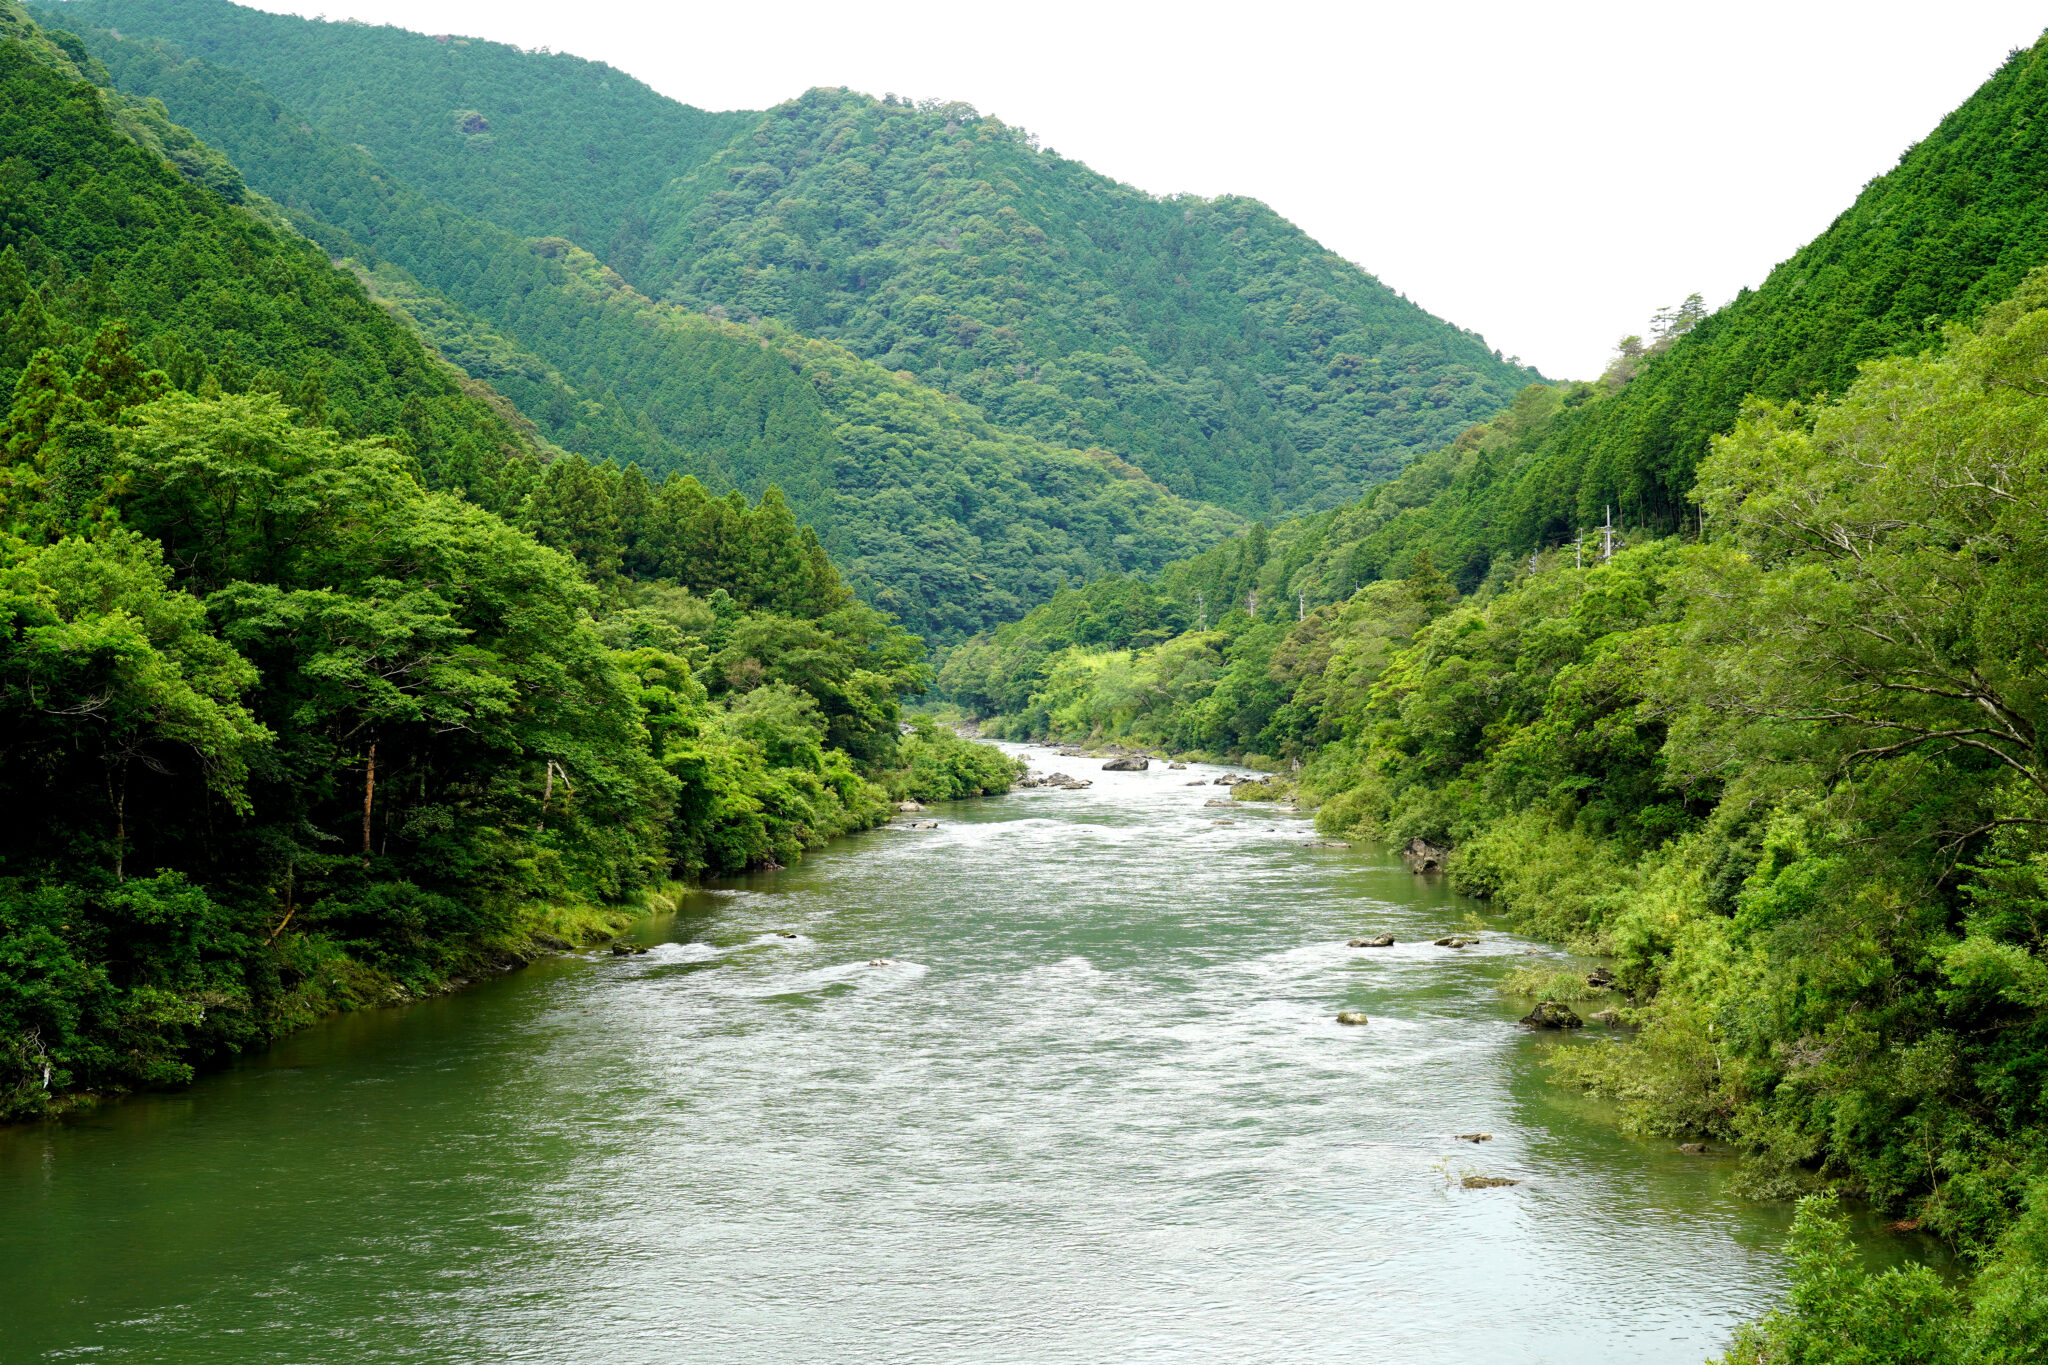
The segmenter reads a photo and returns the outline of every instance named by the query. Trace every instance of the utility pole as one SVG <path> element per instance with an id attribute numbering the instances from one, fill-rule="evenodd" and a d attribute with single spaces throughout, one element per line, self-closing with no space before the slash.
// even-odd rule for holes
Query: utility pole
<path id="1" fill-rule="evenodd" d="M 1198 590 L 1196 594 L 1198 611 L 1198 630 L 1206 632 L 1206 603 L 1204 593 Z"/>
<path id="2" fill-rule="evenodd" d="M 1583 528 L 1575 528 L 1575 569 L 1583 569 Z"/>
<path id="3" fill-rule="evenodd" d="M 1258 599 L 1255 589 L 1248 592 L 1248 615 L 1254 620 L 1256 619 L 1257 603 Z"/>
<path id="4" fill-rule="evenodd" d="M 1614 550 L 1614 531 L 1611 505 L 1606 507 L 1606 520 L 1603 529 L 1603 548 L 1601 557 L 1603 562 L 1611 560 Z"/>
<path id="5" fill-rule="evenodd" d="M 1305 588 L 1299 590 L 1298 622 L 1305 621 Z"/>

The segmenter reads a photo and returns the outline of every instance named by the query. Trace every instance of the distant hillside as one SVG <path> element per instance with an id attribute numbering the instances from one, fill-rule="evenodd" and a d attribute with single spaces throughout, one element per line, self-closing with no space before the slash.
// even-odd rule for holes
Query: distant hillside
<path id="1" fill-rule="evenodd" d="M 524 236 L 567 236 L 646 293 L 693 308 L 774 319 L 978 404 L 996 422 L 1065 446 L 1104 446 L 1175 492 L 1254 515 L 1335 505 L 1392 476 L 1408 459 L 1496 412 L 1535 373 L 1506 363 L 1479 338 L 1422 311 L 1252 200 L 1155 199 L 1034 147 L 1022 133 L 959 104 L 892 105 L 842 91 L 816 91 L 761 115 L 706 114 L 666 100 L 607 67 L 488 43 L 268 15 L 216 0 L 69 0 L 64 21 L 156 37 L 253 77 L 312 123 L 364 148 L 402 182 Z"/>
<path id="2" fill-rule="evenodd" d="M 1506 364 L 1479 339 L 1424 312 L 1253 200 L 1149 197 L 1036 147 L 1023 133 L 964 105 L 886 103 L 841 90 L 816 90 L 770 112 L 758 129 L 674 184 L 652 207 L 653 242 L 641 284 L 680 301 L 776 317 L 974 401 L 998 420 L 1052 439 L 1112 447 L 1171 488 L 1252 514 L 1330 504 L 1387 478 L 1411 455 L 1496 412 L 1534 373 Z"/>
<path id="3" fill-rule="evenodd" d="M 80 0 L 62 5 L 56 16 L 66 28 L 80 24 L 173 40 L 189 55 L 248 72 L 285 104 L 347 143 L 358 145 L 400 179 L 524 236 L 566 235 L 618 264 L 631 261 L 645 237 L 640 209 L 668 180 L 694 167 L 759 117 L 749 113 L 710 113 L 670 100 L 614 68 L 563 53 L 529 52 L 508 45 L 449 35 L 431 36 L 349 20 L 331 23 L 248 9 L 219 0 Z"/>
<path id="4" fill-rule="evenodd" d="M 998 428 L 962 402 L 910 385 L 832 345 L 723 321 L 652 301 L 565 237 L 528 239 L 410 189 L 386 168 L 282 103 L 247 75 L 192 58 L 162 40 L 121 39 L 82 24 L 83 40 L 123 89 L 156 99 L 218 147 L 335 257 L 355 260 L 369 286 L 450 360 L 511 398 L 548 442 L 583 454 L 698 476 L 714 488 L 783 489 L 861 594 L 933 640 L 949 640 L 1015 617 L 1062 582 L 1157 566 L 1231 534 L 1235 517 L 1172 497 L 1130 465 Z"/>

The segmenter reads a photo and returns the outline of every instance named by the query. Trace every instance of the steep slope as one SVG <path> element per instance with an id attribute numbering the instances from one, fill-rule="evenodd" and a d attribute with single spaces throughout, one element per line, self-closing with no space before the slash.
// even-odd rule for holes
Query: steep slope
<path id="1" fill-rule="evenodd" d="M 2041 42 L 2011 55 L 1977 92 L 1864 190 L 1828 229 L 1773 270 L 1764 282 L 1698 323 L 1617 388 L 1629 365 L 1603 385 L 1566 388 L 1559 407 L 1539 423 L 1521 423 L 1511 440 L 1468 441 L 1418 460 L 1351 523 L 1346 535 L 1367 542 L 1361 561 L 1370 572 L 1398 566 L 1419 547 L 1472 585 L 1495 556 L 1524 554 L 1598 525 L 1608 505 L 1631 524 L 1668 531 L 1688 522 L 1693 474 L 1714 436 L 1732 429 L 1746 395 L 1784 402 L 1844 391 L 1865 360 L 1938 346 L 1947 323 L 1972 321 L 2048 255 L 2048 47 Z"/>
<path id="2" fill-rule="evenodd" d="M 1026 135 L 962 104 L 892 104 L 842 90 L 815 90 L 770 112 L 759 128 L 671 186 L 652 206 L 654 239 L 642 287 L 691 304 L 775 317 L 976 402 L 997 420 L 1054 440 L 1103 443 L 1175 490 L 1253 514 L 1334 503 L 1388 477 L 1410 456 L 1497 410 L 1534 373 L 1505 363 L 1478 338 L 1427 314 L 1253 200 L 1155 199 L 1038 148 Z"/>
<path id="3" fill-rule="evenodd" d="M 605 104 L 625 78 L 561 58 L 355 25 L 313 25 L 212 0 L 67 0 L 66 21 L 161 38 L 245 72 L 346 142 L 359 143 L 406 183 L 524 235 L 566 235 L 648 294 L 696 308 L 774 319 L 979 404 L 994 421 L 1059 444 L 1108 448 L 1174 491 L 1254 515 L 1335 504 L 1391 476 L 1408 458 L 1496 411 L 1534 372 L 1506 363 L 1478 337 L 1432 317 L 1251 200 L 1155 199 L 1035 148 L 1023 134 L 956 103 L 909 106 L 823 89 L 744 122 L 718 123 L 723 151 L 696 110 L 636 124 Z M 454 119 L 503 107 L 536 124 L 604 126 L 610 162 L 670 166 L 673 185 L 637 171 L 593 186 L 582 141 L 522 130 L 515 157 L 508 133 L 455 134 Z M 456 77 L 487 63 L 491 85 Z M 501 139 L 465 152 L 463 136 Z M 622 108 L 649 108 L 638 86 Z"/>
<path id="4" fill-rule="evenodd" d="M 174 40 L 190 55 L 249 72 L 285 103 L 349 144 L 359 145 L 402 180 L 431 189 L 434 196 L 525 236 L 568 235 L 614 262 L 630 265 L 645 239 L 641 211 L 649 197 L 756 121 L 754 113 L 710 113 L 670 100 L 616 69 L 576 57 L 445 35 L 431 36 L 353 21 L 330 23 L 249 9 L 216 0 L 91 0 L 63 6 L 64 21 Z"/>
<path id="5" fill-rule="evenodd" d="M 894 375 L 779 331 L 764 333 L 651 301 L 566 238 L 529 240 L 411 190 L 379 164 L 280 103 L 249 76 L 188 57 L 168 45 L 85 28 L 83 40 L 125 90 L 156 99 L 222 149 L 336 256 L 359 257 L 367 281 L 451 358 L 510 397 L 548 440 L 562 447 L 757 494 L 780 485 L 865 598 L 899 612 L 915 631 L 947 640 L 1015 616 L 1063 581 L 1158 565 L 1230 534 L 1234 518 L 1169 496 L 1124 464 L 998 429 L 959 401 L 910 392 Z"/>
<path id="6" fill-rule="evenodd" d="M 517 470 L 506 465 L 526 444 L 513 425 L 372 302 L 355 280 L 333 269 L 314 245 L 265 221 L 272 208 L 250 199 L 233 167 L 147 103 L 115 100 L 81 77 L 82 49 L 49 43 L 16 5 L 0 9 L 7 39 L 6 103 L 0 114 L 0 311 L 6 323 L 0 382 L 11 393 L 37 350 L 48 347 L 63 366 L 132 364 L 130 350 L 188 391 L 277 392 L 344 434 L 401 433 L 433 480 L 497 506 L 517 496 Z"/>

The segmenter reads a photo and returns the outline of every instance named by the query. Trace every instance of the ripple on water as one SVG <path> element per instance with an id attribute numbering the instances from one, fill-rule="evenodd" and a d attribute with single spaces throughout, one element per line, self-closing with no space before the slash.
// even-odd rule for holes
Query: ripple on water
<path id="1" fill-rule="evenodd" d="M 1559 1041 L 1524 1035 L 1492 983 L 1530 943 L 1492 930 L 1465 951 L 1431 945 L 1480 910 L 1376 849 L 1303 851 L 1308 825 L 1270 812 L 1204 807 L 1222 789 L 1184 785 L 1217 769 L 1119 774 L 1038 756 L 1096 785 L 937 807 L 938 830 L 880 832 L 841 842 L 793 869 L 718 888 L 639 934 L 651 952 L 547 963 L 457 998 L 331 1022 L 186 1093 L 111 1107 L 91 1124 L 1 1136 L 0 1257 L 15 1269 L 1 1305 L 34 1351 L 207 1361 L 338 1352 L 350 1359 L 792 1362 L 1696 1362 L 1774 1291 L 1777 1219 L 1731 1202 L 1719 1167 L 1625 1140 L 1580 1101 L 1543 1085 L 1539 1058 Z M 1347 950 L 1346 938 L 1384 929 L 1395 948 Z M 1464 1173 L 1507 1175 L 1517 1186 L 1466 1191 Z M 1365 1027 L 1336 1024 L 1338 1009 L 1364 1010 Z"/>

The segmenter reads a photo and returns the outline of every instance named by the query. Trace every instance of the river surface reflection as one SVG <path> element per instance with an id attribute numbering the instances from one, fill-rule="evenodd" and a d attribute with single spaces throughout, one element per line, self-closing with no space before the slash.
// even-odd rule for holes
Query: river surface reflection
<path id="1" fill-rule="evenodd" d="M 1214 769 L 1116 774 L 1033 750 L 1037 764 L 1094 779 L 1087 792 L 1035 791 L 936 808 L 936 831 L 883 830 L 843 841 L 793 869 L 714 887 L 640 932 L 651 953 L 552 960 L 448 999 L 332 1020 L 184 1092 L 110 1105 L 80 1121 L 0 1132 L 0 1360 L 804 1362 L 1425 1362 L 1695 1365 L 1777 1292 L 1784 1214 L 1735 1200 L 1726 1163 L 1623 1137 L 1587 1102 L 1547 1087 L 1539 1063 L 1551 1040 L 1520 1030 L 1494 982 L 1536 944 L 1494 931 L 1463 952 L 1427 945 L 1483 910 L 1375 849 L 1312 850 L 1306 820 L 1211 806 Z M 1469 1191 L 1446 1177 L 1507 1175 L 1519 1185 Z M 1396 948 L 1350 951 L 1344 939 L 1385 929 Z M 1338 1009 L 1367 1011 L 1366 1028 L 1337 1026 Z"/>

